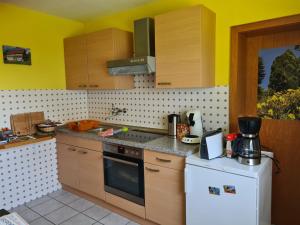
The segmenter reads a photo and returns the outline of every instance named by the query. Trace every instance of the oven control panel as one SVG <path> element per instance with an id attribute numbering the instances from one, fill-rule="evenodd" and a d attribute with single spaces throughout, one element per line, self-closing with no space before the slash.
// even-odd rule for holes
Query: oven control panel
<path id="1" fill-rule="evenodd" d="M 120 145 L 110 144 L 105 143 L 104 146 L 104 151 L 114 153 L 121 155 L 128 156 L 126 157 L 131 157 L 141 159 L 143 159 L 143 149 Z"/>

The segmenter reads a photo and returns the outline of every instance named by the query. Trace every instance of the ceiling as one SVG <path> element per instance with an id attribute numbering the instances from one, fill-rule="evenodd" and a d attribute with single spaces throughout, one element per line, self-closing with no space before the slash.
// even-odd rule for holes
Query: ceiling
<path id="1" fill-rule="evenodd" d="M 154 0 L 0 0 L 0 2 L 5 3 L 13 4 L 22 7 L 27 8 L 45 13 L 62 17 L 83 22 L 97 17 L 106 15 L 136 7 L 146 3 Z"/>

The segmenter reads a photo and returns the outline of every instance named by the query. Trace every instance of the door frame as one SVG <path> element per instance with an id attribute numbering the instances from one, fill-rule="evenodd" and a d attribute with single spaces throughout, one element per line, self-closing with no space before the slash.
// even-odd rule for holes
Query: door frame
<path id="1" fill-rule="evenodd" d="M 300 14 L 296 15 L 279 18 L 231 27 L 231 45 L 230 68 L 229 97 L 229 108 L 230 132 L 238 132 L 238 116 L 243 115 L 252 115 L 256 116 L 257 92 L 257 74 L 254 74 L 257 59 L 256 49 L 267 45 L 274 46 L 296 41 L 298 45 L 298 37 L 300 40 Z M 300 192 L 293 192 L 294 188 L 300 186 L 300 180 L 295 178 L 300 176 L 300 154 L 299 150 L 300 146 L 299 132 L 300 128 L 300 121 L 286 120 L 275 120 L 263 119 L 261 129 L 259 134 L 262 145 L 269 147 L 274 154 L 276 158 L 280 161 L 281 173 L 277 174 L 273 173 L 272 182 L 272 223 L 280 225 L 293 224 L 298 224 L 299 220 L 297 216 L 297 208 L 299 204 L 297 200 L 300 196 Z"/>
<path id="2" fill-rule="evenodd" d="M 231 27 L 230 68 L 229 93 L 229 118 L 230 122 L 229 126 L 230 132 L 237 132 L 238 128 L 237 119 L 239 115 L 246 115 L 247 113 L 245 108 L 246 98 L 246 73 L 242 72 L 245 68 L 246 62 L 245 58 L 246 42 L 248 37 L 251 37 L 264 34 L 268 34 L 292 30 L 300 29 L 300 14 L 290 16 L 267 20 L 246 24 Z M 253 88 L 258 88 L 256 87 L 250 87 Z"/>

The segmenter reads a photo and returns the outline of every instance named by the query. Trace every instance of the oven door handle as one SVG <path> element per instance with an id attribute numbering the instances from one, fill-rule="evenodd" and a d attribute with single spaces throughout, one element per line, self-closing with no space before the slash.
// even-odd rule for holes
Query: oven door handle
<path id="1" fill-rule="evenodd" d="M 125 164 L 130 165 L 137 167 L 138 167 L 138 163 L 131 162 L 124 160 L 112 157 L 107 156 L 103 156 L 104 159 L 106 159 L 118 162 Z"/>

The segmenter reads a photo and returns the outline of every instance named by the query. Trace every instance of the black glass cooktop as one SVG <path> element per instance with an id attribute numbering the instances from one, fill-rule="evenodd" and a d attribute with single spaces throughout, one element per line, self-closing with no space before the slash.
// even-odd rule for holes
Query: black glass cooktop
<path id="1" fill-rule="evenodd" d="M 154 140 L 158 138 L 163 137 L 162 135 L 158 134 L 151 133 L 139 131 L 130 130 L 127 132 L 122 132 L 107 138 L 113 139 L 117 139 L 119 140 L 130 141 L 140 143 L 145 143 Z"/>

